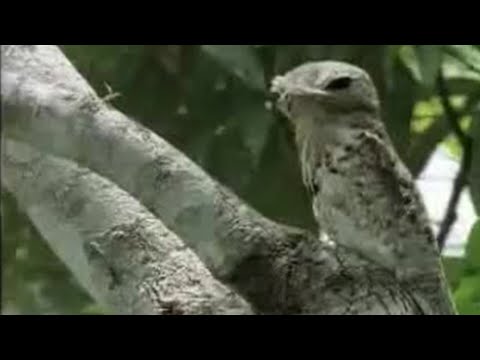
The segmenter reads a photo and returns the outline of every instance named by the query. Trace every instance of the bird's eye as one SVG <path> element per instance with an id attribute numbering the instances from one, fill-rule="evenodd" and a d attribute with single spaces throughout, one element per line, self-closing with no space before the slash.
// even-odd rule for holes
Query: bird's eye
<path id="1" fill-rule="evenodd" d="M 352 81 L 352 78 L 348 77 L 341 77 L 334 80 L 333 80 L 329 83 L 327 85 L 325 89 L 328 90 L 340 90 L 345 89 L 349 87 Z"/>

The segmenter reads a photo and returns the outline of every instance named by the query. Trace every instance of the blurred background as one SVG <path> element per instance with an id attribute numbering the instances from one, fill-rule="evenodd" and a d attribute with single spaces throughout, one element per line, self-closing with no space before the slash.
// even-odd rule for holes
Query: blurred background
<path id="1" fill-rule="evenodd" d="M 277 221 L 315 230 L 310 203 L 301 182 L 296 153 L 288 123 L 273 107 L 268 90 L 272 77 L 304 62 L 331 59 L 347 61 L 366 68 L 378 87 L 383 106 L 383 119 L 399 153 L 416 178 L 430 214 L 435 231 L 446 243 L 442 251 L 446 271 L 459 312 L 463 314 L 480 314 L 480 160 L 480 45 L 125 45 L 61 45 L 65 54 L 102 97 L 117 91 L 120 95 L 111 101 L 112 105 L 156 132 L 185 153 L 215 178 L 228 186 L 246 201 L 266 215 Z M 90 298 L 43 241 L 11 196 L 2 188 L 2 314 L 95 314 L 104 312 Z"/>

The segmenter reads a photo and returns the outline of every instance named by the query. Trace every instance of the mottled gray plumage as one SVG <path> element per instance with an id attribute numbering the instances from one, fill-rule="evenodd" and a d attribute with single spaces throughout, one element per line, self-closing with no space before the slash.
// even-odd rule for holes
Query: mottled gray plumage
<path id="1" fill-rule="evenodd" d="M 272 81 L 272 91 L 279 95 L 278 106 L 294 125 L 304 184 L 311 193 L 315 217 L 320 227 L 334 243 L 339 243 L 361 253 L 365 257 L 395 274 L 399 282 L 419 285 L 416 297 L 420 308 L 426 313 L 450 313 L 451 309 L 438 251 L 429 223 L 426 211 L 411 175 L 395 151 L 381 120 L 379 99 L 374 85 L 367 73 L 358 67 L 341 62 L 326 61 L 305 64 Z"/>

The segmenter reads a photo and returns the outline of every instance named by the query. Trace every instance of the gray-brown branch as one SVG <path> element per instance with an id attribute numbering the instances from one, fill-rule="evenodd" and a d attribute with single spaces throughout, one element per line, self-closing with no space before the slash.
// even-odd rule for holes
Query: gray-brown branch
<path id="1" fill-rule="evenodd" d="M 248 304 L 236 294 L 214 279 L 194 253 L 174 234 L 132 197 L 106 179 L 69 161 L 44 154 L 25 144 L 8 140 L 4 144 L 4 152 L 2 179 L 5 186 L 16 198 L 50 246 L 76 276 L 79 281 L 98 303 L 110 311 L 123 314 L 250 314 L 251 310 Z"/>

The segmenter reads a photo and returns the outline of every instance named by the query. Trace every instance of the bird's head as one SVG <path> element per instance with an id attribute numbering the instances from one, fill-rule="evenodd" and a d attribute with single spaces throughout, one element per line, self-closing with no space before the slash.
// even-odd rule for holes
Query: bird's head
<path id="1" fill-rule="evenodd" d="M 314 110 L 323 110 L 323 112 L 332 114 L 349 113 L 360 111 L 377 114 L 380 106 L 376 89 L 370 77 L 365 71 L 358 67 L 347 63 L 334 61 L 310 62 L 295 68 L 284 75 L 275 77 L 272 82 L 271 91 L 278 95 L 277 108 L 294 123 L 297 118 L 311 115 Z"/>

